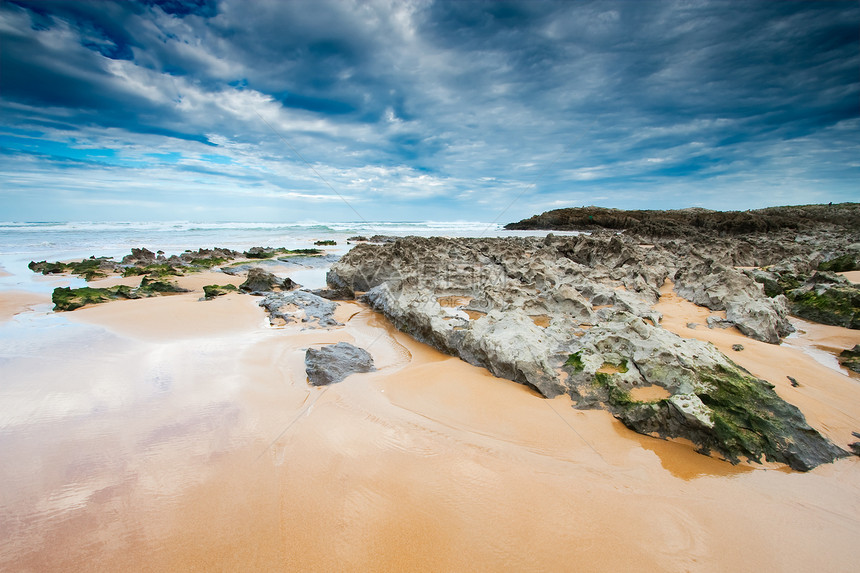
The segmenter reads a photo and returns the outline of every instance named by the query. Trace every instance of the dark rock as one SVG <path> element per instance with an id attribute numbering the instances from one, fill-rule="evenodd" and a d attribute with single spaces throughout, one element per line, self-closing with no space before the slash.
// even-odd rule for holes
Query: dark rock
<path id="1" fill-rule="evenodd" d="M 310 291 L 317 296 L 329 300 L 335 301 L 354 300 L 354 292 L 343 290 L 337 290 L 326 288 L 321 289 L 317 289 Z"/>
<path id="2" fill-rule="evenodd" d="M 857 442 L 849 443 L 849 447 L 854 455 L 860 456 L 860 441 Z M 857 438 L 860 438 L 860 433 L 856 432 L 852 432 L 852 435 Z"/>
<path id="3" fill-rule="evenodd" d="M 305 362 L 308 380 L 311 385 L 318 386 L 339 382 L 354 373 L 370 372 L 375 370 L 372 356 L 365 350 L 345 342 L 341 342 L 336 344 L 324 346 L 318 349 L 310 348 L 306 351 Z"/>
<path id="4" fill-rule="evenodd" d="M 595 207 L 569 208 L 553 210 L 505 226 L 506 229 L 523 230 L 571 230 L 588 231 L 599 229 L 623 230 L 649 237 L 689 237 L 699 233 L 713 233 L 719 235 L 732 235 L 756 233 L 773 233 L 785 230 L 793 231 L 824 226 L 855 230 L 860 229 L 860 203 L 844 203 L 837 205 L 811 205 L 784 207 L 775 207 L 750 211 L 713 211 L 697 208 L 670 211 L 648 210 L 628 211 Z"/>
<path id="5" fill-rule="evenodd" d="M 156 254 L 145 248 L 131 248 L 131 255 L 126 255 L 122 260 L 122 264 L 146 265 L 156 263 Z"/>
<path id="6" fill-rule="evenodd" d="M 793 377 L 789 376 L 787 376 L 787 378 L 792 386 L 793 387 L 799 387 L 800 385 L 797 380 Z"/>
<path id="7" fill-rule="evenodd" d="M 253 294 L 258 293 L 263 293 L 275 291 L 289 290 L 298 286 L 290 278 L 282 279 L 260 267 L 254 267 L 249 270 L 247 278 L 239 287 L 242 290 Z"/>
<path id="8" fill-rule="evenodd" d="M 860 329 L 860 286 L 849 282 L 843 277 L 830 272 L 818 271 L 809 277 L 801 287 L 787 292 L 787 296 L 790 302 L 792 314 L 811 321 L 855 329 Z"/>
<path id="9" fill-rule="evenodd" d="M 189 292 L 173 283 L 143 278 L 139 286 L 134 288 L 124 285 L 102 288 L 85 287 L 74 289 L 67 287 L 59 287 L 54 289 L 52 296 L 55 311 L 71 311 L 90 304 L 98 304 L 120 299 L 137 299 L 145 297 L 159 296 L 165 294 Z"/>
<path id="10" fill-rule="evenodd" d="M 744 346 L 741 344 L 733 344 L 732 346 L 732 350 L 735 351 L 742 351 L 744 350 Z"/>
<path id="11" fill-rule="evenodd" d="M 843 350 L 838 356 L 838 360 L 841 365 L 855 372 L 860 373 L 860 344 L 859 344 L 850 349 Z"/>
<path id="12" fill-rule="evenodd" d="M 859 269 L 857 262 L 854 255 L 850 253 L 845 253 L 845 254 L 823 261 L 818 265 L 818 269 L 822 271 L 841 272 L 853 271 Z"/>
<path id="13" fill-rule="evenodd" d="M 232 284 L 220 285 L 214 284 L 212 285 L 205 285 L 203 288 L 204 292 L 204 296 L 202 300 L 211 300 L 217 297 L 225 295 L 230 292 L 234 292 L 238 290 L 236 286 Z"/>

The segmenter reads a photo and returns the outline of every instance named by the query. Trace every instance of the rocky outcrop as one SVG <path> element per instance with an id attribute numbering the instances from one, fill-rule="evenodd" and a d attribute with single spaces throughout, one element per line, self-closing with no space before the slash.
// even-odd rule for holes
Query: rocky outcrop
<path id="1" fill-rule="evenodd" d="M 726 310 L 726 320 L 729 325 L 736 325 L 741 332 L 755 339 L 774 344 L 779 343 L 780 338 L 790 334 L 794 329 L 788 320 L 788 310 L 785 297 L 781 295 L 771 298 L 762 295 L 762 287 L 754 280 L 745 274 L 730 267 L 728 268 L 707 260 L 700 260 L 693 264 L 679 268 L 675 275 L 675 289 L 677 293 L 692 302 L 716 311 Z"/>
<path id="2" fill-rule="evenodd" d="M 305 365 L 309 383 L 314 386 L 326 385 L 339 382 L 354 373 L 370 372 L 375 370 L 372 356 L 364 349 L 357 347 L 345 342 L 341 342 L 336 344 L 324 346 L 318 349 L 308 347 L 305 357 Z"/>
<path id="3" fill-rule="evenodd" d="M 238 290 L 236 286 L 232 284 L 221 285 L 213 284 L 203 286 L 204 296 L 201 300 L 210 300 Z"/>
<path id="4" fill-rule="evenodd" d="M 843 350 L 838 356 L 838 360 L 841 365 L 855 372 L 860 373 L 860 344 L 856 344 L 852 349 Z"/>
<path id="5" fill-rule="evenodd" d="M 144 277 L 138 287 L 132 287 L 123 285 L 101 288 L 84 287 L 80 288 L 61 287 L 55 288 L 52 294 L 52 301 L 55 305 L 53 311 L 72 311 L 87 305 L 108 302 L 112 300 L 129 299 L 136 299 L 178 293 L 190 292 L 171 282 L 152 279 Z"/>
<path id="6" fill-rule="evenodd" d="M 288 278 L 283 279 L 259 267 L 253 267 L 248 272 L 247 278 L 243 283 L 239 285 L 240 290 L 254 294 L 260 295 L 269 292 L 295 289 L 299 286 L 295 282 Z"/>
<path id="7" fill-rule="evenodd" d="M 337 308 L 337 304 L 307 291 L 296 291 L 288 293 L 270 293 L 258 304 L 268 312 L 270 323 L 274 325 L 281 325 L 293 323 L 303 323 L 310 328 L 325 328 L 343 325 L 333 317 Z"/>
<path id="8" fill-rule="evenodd" d="M 731 268 L 711 269 L 691 245 L 685 261 L 661 244 L 648 248 L 625 236 L 482 239 L 403 238 L 387 245 L 358 245 L 331 268 L 327 280 L 334 290 L 360 295 L 369 305 L 385 314 L 397 328 L 439 349 L 486 368 L 496 375 L 529 385 L 547 397 L 568 393 L 580 408 L 606 408 L 629 427 L 644 434 L 691 439 L 701 452 L 714 452 L 731 461 L 769 459 L 803 471 L 845 454 L 807 425 L 800 411 L 780 399 L 767 382 L 757 380 L 707 343 L 680 338 L 659 326 L 661 315 L 652 309 L 667 278 L 676 278 L 683 293 L 732 311 L 731 323 L 742 325 L 751 333 L 775 341 L 785 329 L 785 312 L 754 280 Z M 726 274 L 739 287 L 737 295 L 721 288 L 718 278 Z M 713 275 L 713 281 L 700 288 L 695 281 Z"/>
<path id="9" fill-rule="evenodd" d="M 843 277 L 829 272 L 819 271 L 810 276 L 801 286 L 787 292 L 787 296 L 790 301 L 792 314 L 811 321 L 854 329 L 860 328 L 860 286 L 851 283 Z"/>
<path id="10" fill-rule="evenodd" d="M 860 203 L 843 203 L 835 205 L 813 205 L 777 207 L 748 211 L 714 211 L 698 208 L 665 211 L 657 210 L 624 210 L 595 207 L 568 208 L 549 211 L 518 222 L 506 225 L 505 229 L 520 230 L 591 230 L 602 229 L 623 230 L 643 236 L 658 237 L 689 237 L 699 232 L 711 233 L 721 235 L 737 235 L 755 233 L 771 233 L 787 230 L 795 231 L 825 226 L 856 231 L 860 228 Z"/>

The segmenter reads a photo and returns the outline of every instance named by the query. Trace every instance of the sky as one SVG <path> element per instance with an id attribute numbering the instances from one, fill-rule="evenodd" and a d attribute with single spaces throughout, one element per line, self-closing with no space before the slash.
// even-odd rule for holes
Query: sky
<path id="1" fill-rule="evenodd" d="M 254 221 L 466 220 L 505 223 L 555 208 L 585 205 L 642 209 L 701 207 L 724 210 L 792 204 L 860 201 L 860 1 L 659 0 L 553 1 L 264 0 L 24 1 L 0 2 L 0 221 L 131 220 Z"/>

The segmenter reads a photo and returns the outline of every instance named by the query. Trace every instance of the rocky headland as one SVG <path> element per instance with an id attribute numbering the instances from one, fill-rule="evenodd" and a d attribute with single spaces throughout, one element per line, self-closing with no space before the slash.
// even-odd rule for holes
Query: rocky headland
<path id="1" fill-rule="evenodd" d="M 788 314 L 857 329 L 858 288 L 832 270 L 855 270 L 860 248 L 856 219 L 818 217 L 814 224 L 785 225 L 744 231 L 720 213 L 712 223 L 691 227 L 688 235 L 656 231 L 654 223 L 647 226 L 648 232 L 593 229 L 590 235 L 492 239 L 403 238 L 386 244 L 359 244 L 333 266 L 327 277 L 332 296 L 358 297 L 388 317 L 397 328 L 445 352 L 489 369 L 495 375 L 529 385 L 548 398 L 567 393 L 579 408 L 606 408 L 629 427 L 645 435 L 690 439 L 701 453 L 714 453 L 733 462 L 767 459 L 804 471 L 847 454 L 810 427 L 799 410 L 779 397 L 768 382 L 755 378 L 708 343 L 683 338 L 661 327 L 662 316 L 653 309 L 667 283 L 681 297 L 715 311 L 708 324 L 714 328 L 734 326 L 751 338 L 774 344 L 793 330 Z M 823 214 L 824 206 L 810 211 Z"/>

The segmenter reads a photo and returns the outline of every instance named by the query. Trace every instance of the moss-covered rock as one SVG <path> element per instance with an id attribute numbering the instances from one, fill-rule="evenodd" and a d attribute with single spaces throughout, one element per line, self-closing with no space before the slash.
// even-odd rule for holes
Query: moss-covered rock
<path id="1" fill-rule="evenodd" d="M 581 359 L 581 352 L 577 352 L 570 355 L 564 365 L 570 367 L 577 371 L 582 371 L 584 367 L 583 363 Z"/>
<path id="2" fill-rule="evenodd" d="M 170 276 L 181 276 L 184 274 L 182 271 L 167 263 L 155 263 L 147 265 L 127 267 L 123 269 L 122 274 L 124 277 L 145 275 L 154 278 L 162 278 Z"/>
<path id="3" fill-rule="evenodd" d="M 235 292 L 238 290 L 236 286 L 231 284 L 221 285 L 213 284 L 203 286 L 204 296 L 205 300 L 210 300 L 219 296 L 222 296 L 230 292 Z"/>
<path id="4" fill-rule="evenodd" d="M 336 241 L 332 240 L 319 240 L 321 241 L 316 241 L 315 240 L 314 245 L 319 246 L 332 246 L 337 245 Z"/>
<path id="5" fill-rule="evenodd" d="M 860 373 L 860 344 L 859 344 L 850 349 L 843 350 L 838 357 L 839 362 L 845 367 L 855 372 Z"/>
<path id="6" fill-rule="evenodd" d="M 97 304 L 119 299 L 136 299 L 164 294 L 190 292 L 171 282 L 143 278 L 140 285 L 134 288 L 126 285 L 121 285 L 101 288 L 85 287 L 74 289 L 67 287 L 59 287 L 54 289 L 52 296 L 55 311 L 71 311 L 90 304 Z"/>
<path id="7" fill-rule="evenodd" d="M 28 268 L 43 275 L 68 273 L 80 276 L 88 281 L 100 278 L 104 278 L 109 273 L 114 272 L 116 266 L 115 262 L 106 257 L 89 257 L 91 258 L 67 263 L 42 261 L 38 262 L 32 261 L 28 264 Z"/>
<path id="8" fill-rule="evenodd" d="M 845 452 L 827 440 L 807 424 L 803 415 L 796 407 L 784 401 L 775 393 L 771 384 L 750 375 L 739 367 L 719 365 L 714 367 L 696 370 L 691 385 L 693 391 L 687 394 L 678 394 L 655 403 L 646 403 L 634 401 L 613 383 L 610 376 L 604 375 L 600 382 L 607 387 L 608 404 L 615 415 L 630 428 L 643 433 L 663 436 L 681 436 L 690 439 L 701 453 L 715 453 L 734 463 L 744 460 L 782 462 L 797 470 L 807 471 L 822 463 L 844 456 Z"/>
<path id="9" fill-rule="evenodd" d="M 183 288 L 172 282 L 145 277 L 144 277 L 136 291 L 139 294 L 143 296 L 151 296 L 156 294 L 173 293 L 178 293 L 191 292 L 187 289 Z"/>
<path id="10" fill-rule="evenodd" d="M 829 273 L 817 272 L 801 287 L 787 292 L 786 295 L 790 301 L 792 314 L 810 321 L 856 329 L 860 328 L 860 287 L 847 281 L 843 278 Z"/>
<path id="11" fill-rule="evenodd" d="M 67 287 L 59 287 L 54 289 L 52 296 L 52 301 L 55 305 L 53 310 L 58 311 L 71 311 L 89 304 L 97 304 L 119 299 L 129 299 L 140 298 L 141 295 L 138 294 L 130 287 L 122 285 L 108 288 L 97 288 L 85 287 L 74 289 Z"/>
<path id="12" fill-rule="evenodd" d="M 844 272 L 858 270 L 858 265 L 853 255 L 847 253 L 829 260 L 821 262 L 818 266 L 818 270 L 836 272 Z"/>

